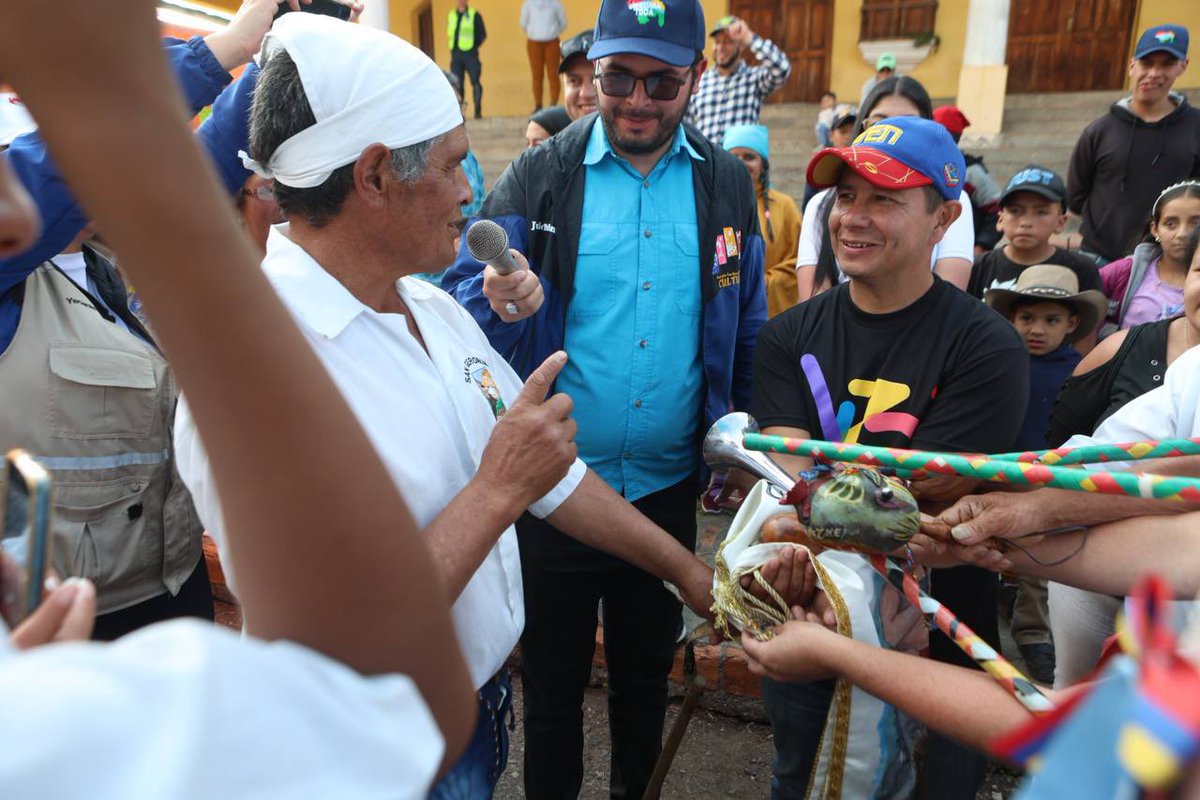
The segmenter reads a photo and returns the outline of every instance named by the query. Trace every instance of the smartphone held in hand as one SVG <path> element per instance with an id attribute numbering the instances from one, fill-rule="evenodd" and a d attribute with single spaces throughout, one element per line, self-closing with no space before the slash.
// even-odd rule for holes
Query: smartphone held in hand
<path id="1" fill-rule="evenodd" d="M 12 450 L 6 455 L 3 507 L 3 532 L 0 541 L 0 613 L 10 629 L 14 628 L 36 609 L 41 600 L 49 555 L 48 550 L 51 504 L 50 475 L 24 450 Z"/>

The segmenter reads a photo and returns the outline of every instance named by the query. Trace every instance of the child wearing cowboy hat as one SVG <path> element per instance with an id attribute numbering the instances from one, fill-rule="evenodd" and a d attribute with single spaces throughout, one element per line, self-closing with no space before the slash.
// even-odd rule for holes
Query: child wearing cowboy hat
<path id="1" fill-rule="evenodd" d="M 992 288 L 985 292 L 985 302 L 1011 322 L 1021 336 L 1030 355 L 1029 394 L 1025 415 L 1013 449 L 1040 450 L 1048 446 L 1045 432 L 1060 388 L 1083 357 L 1071 344 L 1093 331 L 1106 312 L 1106 297 L 1097 290 L 1079 291 L 1078 278 L 1073 270 L 1064 266 L 1040 264 L 1024 269 L 1011 289 Z M 1017 582 L 1017 593 L 1012 613 L 1012 635 L 1034 679 L 1044 683 L 1053 682 L 1055 653 L 1049 629 L 1046 585 L 1044 581 L 1023 577 Z"/>

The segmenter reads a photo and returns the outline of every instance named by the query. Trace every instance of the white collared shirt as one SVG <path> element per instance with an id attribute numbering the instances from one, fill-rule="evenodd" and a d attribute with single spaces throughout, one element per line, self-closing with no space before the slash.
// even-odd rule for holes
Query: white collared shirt
<path id="1" fill-rule="evenodd" d="M 396 287 L 422 335 L 429 353 L 409 333 L 404 314 L 378 313 L 363 304 L 286 235 L 286 224 L 271 230 L 263 269 L 373 442 L 420 528 L 427 526 L 473 478 L 495 423 L 494 398 L 511 407 L 523 384 L 504 359 L 494 351 L 474 320 L 448 294 L 417 278 L 402 278 Z M 525 618 L 516 530 L 509 525 L 465 587 L 452 608 L 460 643 L 477 688 L 499 670 L 520 637 Z M 199 516 L 219 544 L 225 543 L 219 501 L 190 412 L 181 399 L 175 431 L 178 471 L 193 494 Z M 576 489 L 586 469 L 577 459 L 564 480 L 528 510 L 540 518 L 549 515 Z M 237 565 L 229 565 L 223 549 L 223 565 L 232 588 Z"/>

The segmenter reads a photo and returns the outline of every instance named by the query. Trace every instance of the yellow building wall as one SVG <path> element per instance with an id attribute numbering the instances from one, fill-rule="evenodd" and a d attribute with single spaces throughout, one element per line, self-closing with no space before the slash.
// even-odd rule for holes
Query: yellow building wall
<path id="1" fill-rule="evenodd" d="M 489 114 L 523 115 L 533 109 L 524 35 L 519 26 L 520 0 L 473 0 L 473 5 L 484 14 L 490 39 L 481 52 L 485 93 L 484 109 Z M 942 46 L 910 73 L 922 82 L 933 98 L 952 98 L 958 93 L 969 4 L 968 0 L 941 0 L 935 25 Z M 858 48 L 862 0 L 835 0 L 830 82 L 834 91 L 842 98 L 858 98 L 863 82 L 873 73 L 873 66 L 865 62 Z M 1177 0 L 1141 0 L 1131 42 L 1148 27 L 1169 22 L 1187 26 L 1194 37 L 1200 38 L 1200 3 Z M 415 43 L 417 38 L 416 13 L 423 0 L 367 0 L 368 2 L 388 2 L 391 31 Z M 598 0 L 564 0 L 568 21 L 568 36 L 594 24 Z M 444 24 L 453 0 L 433 0 L 435 58 L 443 66 L 448 66 Z M 1193 63 L 1176 84 L 1178 88 L 1200 88 L 1200 43 L 1193 49 Z M 701 0 L 708 23 L 726 13 L 728 0 Z M 234 12 L 241 0 L 199 0 L 203 3 Z"/>
<path id="2" fill-rule="evenodd" d="M 953 98 L 957 92 L 966 33 L 968 0 L 942 0 L 938 6 L 935 31 L 942 41 L 936 51 L 915 67 L 909 74 L 921 82 L 933 98 Z M 874 74 L 874 65 L 865 61 L 858 46 L 862 15 L 862 0 L 838 0 L 835 4 L 831 68 L 831 80 L 833 91 L 847 102 L 857 102 L 863 83 Z"/>
<path id="3" fill-rule="evenodd" d="M 471 0 L 471 6 L 484 16 L 488 37 L 480 51 L 484 91 L 483 108 L 486 116 L 519 116 L 529 114 L 534 106 L 525 35 L 519 24 L 521 0 Z M 393 32 L 411 41 L 416 42 L 416 11 L 424 4 L 415 0 L 390 0 L 390 23 Z M 564 39 L 594 26 L 599 4 L 598 0 L 563 0 L 568 22 Z M 435 47 L 435 59 L 440 66 L 448 69 L 449 59 L 445 30 L 448 12 L 455 6 L 453 0 L 432 0 Z M 726 0 L 701 0 L 709 24 L 726 13 Z M 471 90 L 464 86 L 466 97 L 471 98 Z M 544 103 L 550 103 L 546 93 Z"/>
<path id="4" fill-rule="evenodd" d="M 1200 3 L 1190 0 L 1142 0 L 1138 13 L 1137 23 L 1131 37 L 1131 47 L 1136 45 L 1136 40 L 1142 31 L 1152 26 L 1168 23 L 1183 25 L 1188 28 L 1192 41 L 1189 51 L 1191 64 L 1176 83 L 1175 88 L 1200 88 Z"/>

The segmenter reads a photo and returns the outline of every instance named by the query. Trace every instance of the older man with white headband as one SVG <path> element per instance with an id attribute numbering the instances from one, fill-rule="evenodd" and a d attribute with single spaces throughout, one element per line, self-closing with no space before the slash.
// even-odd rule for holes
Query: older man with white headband
<path id="1" fill-rule="evenodd" d="M 251 117 L 248 166 L 275 181 L 277 200 L 291 221 L 270 231 L 264 270 L 374 442 L 424 533 L 451 599 L 458 635 L 479 692 L 480 718 L 472 743 L 454 770 L 436 786 L 431 797 L 488 797 L 507 759 L 506 716 L 511 686 L 502 669 L 524 626 L 521 572 L 513 523 L 526 508 L 577 539 L 619 555 L 677 586 L 687 603 L 706 613 L 712 572 L 674 539 L 643 517 L 576 459 L 570 398 L 546 395 L 567 356 L 556 352 L 522 384 L 468 314 L 441 290 L 408 276 L 450 263 L 470 189 L 459 166 L 469 147 L 457 99 L 439 69 L 422 52 L 390 34 L 308 14 L 289 14 L 278 22 L 266 42 Z M 220 504 L 192 418 L 181 405 L 176 431 L 180 470 L 210 531 L 221 539 Z M 795 592 L 802 564 L 772 564 L 778 589 Z M 225 564 L 236 588 L 237 564 Z M 384 624 L 388 621 L 347 620 L 347 624 Z"/>

